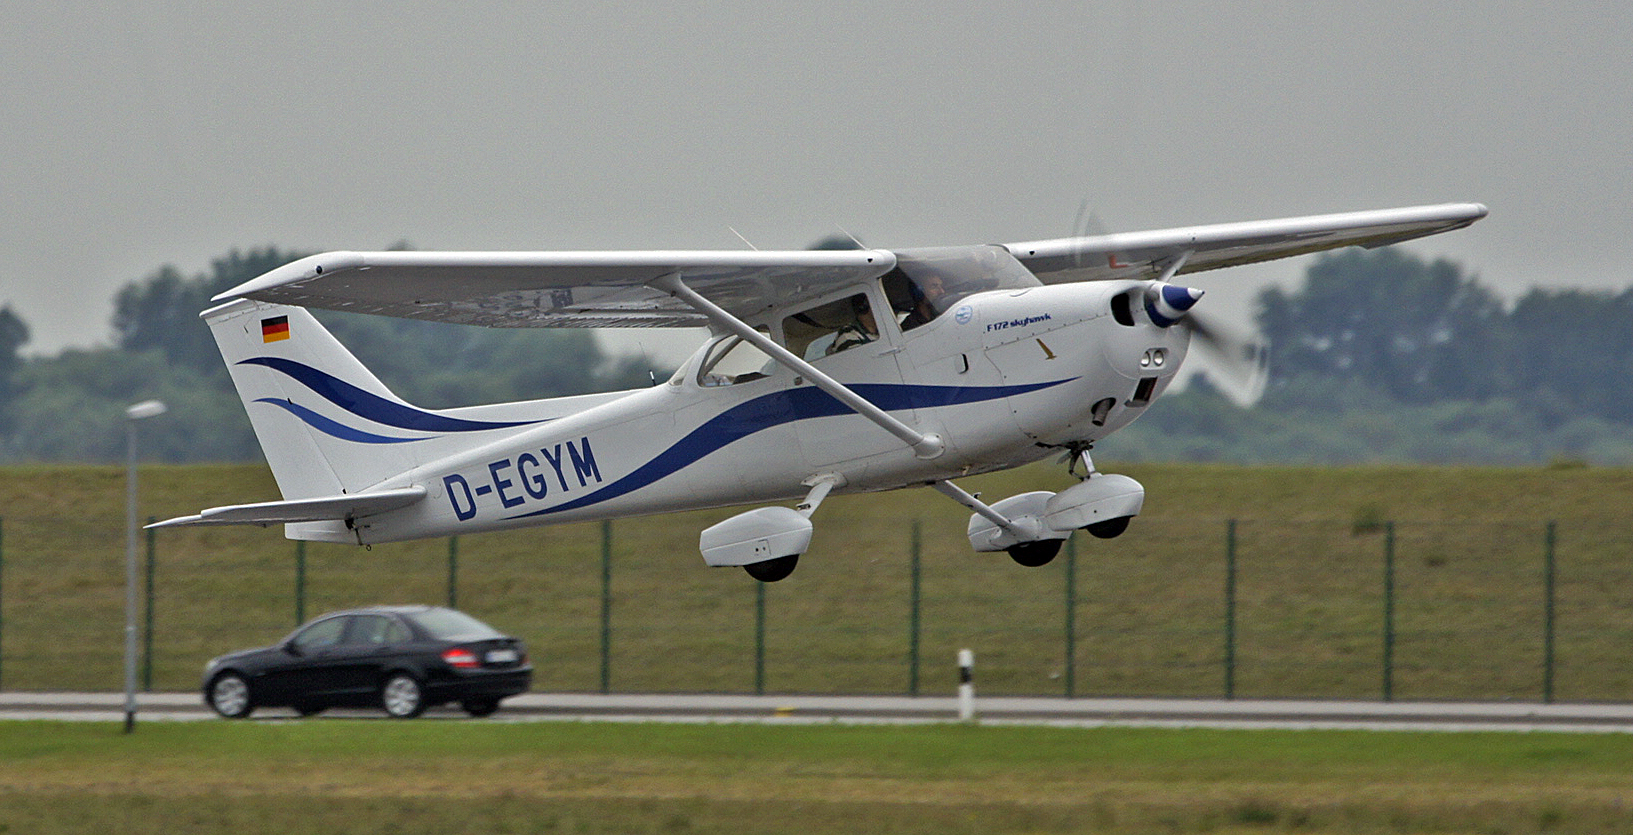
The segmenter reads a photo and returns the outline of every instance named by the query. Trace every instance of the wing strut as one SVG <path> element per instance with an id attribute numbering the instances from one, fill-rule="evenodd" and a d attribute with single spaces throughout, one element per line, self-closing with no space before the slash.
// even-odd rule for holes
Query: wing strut
<path id="1" fill-rule="evenodd" d="M 780 364 L 807 378 L 819 388 L 859 414 L 874 422 L 909 445 L 920 459 L 934 459 L 943 453 L 945 446 L 939 435 L 932 433 L 922 433 L 891 415 L 789 351 L 685 285 L 678 274 L 671 273 L 652 281 L 650 285 L 681 299 L 715 324 L 740 337 L 769 355 Z"/>
<path id="2" fill-rule="evenodd" d="M 982 502 L 976 497 L 949 481 L 942 480 L 929 483 L 931 487 L 992 522 L 997 526 L 1020 540 L 1028 539 L 1028 532 L 1019 527 L 1010 519 L 989 505 Z"/>

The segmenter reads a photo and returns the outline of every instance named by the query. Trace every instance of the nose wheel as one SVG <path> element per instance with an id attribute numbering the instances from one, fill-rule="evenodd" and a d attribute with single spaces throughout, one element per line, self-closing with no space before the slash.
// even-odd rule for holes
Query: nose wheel
<path id="1" fill-rule="evenodd" d="M 1084 529 L 1093 536 L 1100 539 L 1111 539 L 1119 536 L 1127 530 L 1132 517 L 1126 516 L 1088 525 Z"/>

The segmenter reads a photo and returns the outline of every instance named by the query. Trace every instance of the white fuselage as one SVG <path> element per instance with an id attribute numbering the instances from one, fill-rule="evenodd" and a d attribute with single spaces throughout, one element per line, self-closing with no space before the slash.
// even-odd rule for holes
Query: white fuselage
<path id="1" fill-rule="evenodd" d="M 965 297 L 927 325 L 905 332 L 887 322 L 875 341 L 813 361 L 813 365 L 912 427 L 940 436 L 946 448 L 934 458 L 920 458 L 910 446 L 782 365 L 767 364 L 764 376 L 732 384 L 715 384 L 703 373 L 710 346 L 696 353 L 668 383 L 614 397 L 575 413 L 523 429 L 495 430 L 493 442 L 408 470 L 380 487 L 423 485 L 427 499 L 403 509 L 362 519 L 354 532 L 324 523 L 292 526 L 291 535 L 369 543 L 662 512 L 797 499 L 820 477 L 837 477 L 836 493 L 883 490 L 1008 468 L 1098 440 L 1136 418 L 1165 389 L 1185 357 L 1190 332 L 1152 324 L 1137 302 L 1148 281 L 1114 281 L 990 291 Z M 1135 301 L 1114 317 L 1112 299 L 1120 295 Z"/>

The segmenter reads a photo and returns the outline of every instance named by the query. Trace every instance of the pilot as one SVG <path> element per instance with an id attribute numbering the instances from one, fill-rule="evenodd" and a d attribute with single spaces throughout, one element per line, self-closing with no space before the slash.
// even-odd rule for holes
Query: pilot
<path id="1" fill-rule="evenodd" d="M 905 331 L 927 323 L 937 315 L 936 303 L 945 295 L 944 283 L 940 276 L 932 273 L 921 277 L 909 286 L 915 301 L 913 308 L 901 321 L 901 327 Z"/>

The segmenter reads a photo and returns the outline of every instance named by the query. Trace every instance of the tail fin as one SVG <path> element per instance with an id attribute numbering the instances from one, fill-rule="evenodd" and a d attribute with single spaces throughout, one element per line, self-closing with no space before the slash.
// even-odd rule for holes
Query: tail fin
<path id="1" fill-rule="evenodd" d="M 201 313 L 212 331 L 284 499 L 293 500 L 357 493 L 433 459 L 492 440 L 488 430 L 511 429 L 537 421 L 478 420 L 447 413 L 416 408 L 396 396 L 303 308 L 239 299 Z"/>

